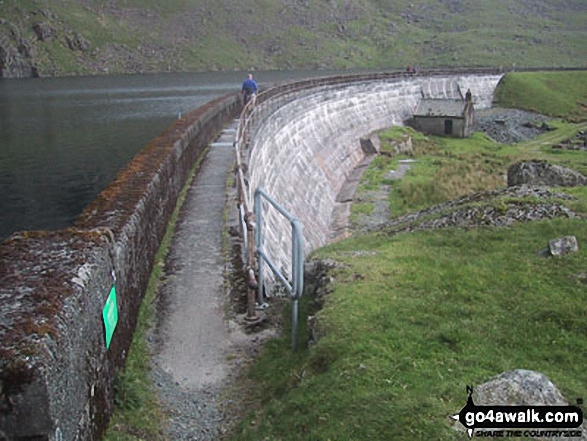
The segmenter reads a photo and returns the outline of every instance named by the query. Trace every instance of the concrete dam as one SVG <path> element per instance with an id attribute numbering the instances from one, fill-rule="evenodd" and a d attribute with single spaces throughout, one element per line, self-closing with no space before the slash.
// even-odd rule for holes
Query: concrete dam
<path id="1" fill-rule="evenodd" d="M 237 93 L 210 102 L 182 118 L 146 147 L 82 213 L 73 227 L 61 231 L 15 233 L 0 246 L 0 387 L 0 440 L 98 440 L 103 434 L 113 409 L 115 376 L 124 366 L 155 257 L 180 192 L 192 168 L 226 124 L 241 116 L 242 131 L 236 137 L 238 172 L 245 179 L 244 194 L 249 212 L 254 191 L 260 186 L 302 222 L 304 238 L 304 255 L 332 240 L 332 220 L 349 210 L 350 202 L 338 197 L 346 181 L 365 156 L 360 140 L 388 127 L 401 124 L 412 114 L 422 97 L 458 98 L 470 88 L 477 108 L 489 106 L 502 73 L 489 70 L 460 72 L 429 72 L 413 76 L 401 73 L 351 75 L 284 83 L 269 88 L 259 95 L 257 105 L 243 110 Z M 286 273 L 290 272 L 291 231 L 287 222 L 268 209 L 265 221 L 267 251 Z"/>
<path id="2" fill-rule="evenodd" d="M 260 115 L 260 119 L 251 130 L 249 149 L 249 196 L 251 200 L 255 189 L 261 186 L 301 221 L 304 229 L 305 254 L 325 245 L 340 234 L 333 230 L 333 221 L 348 217 L 351 202 L 338 196 L 345 183 L 365 157 L 360 140 L 389 127 L 403 124 L 413 113 L 422 97 L 433 98 L 460 99 L 471 89 L 475 108 L 491 107 L 494 91 L 502 75 L 489 71 L 482 73 L 457 75 L 443 74 L 424 76 L 399 76 L 382 79 L 359 77 L 354 81 L 340 84 L 334 79 L 325 79 L 313 87 L 293 92 L 285 91 L 260 104 L 254 111 Z M 264 220 L 267 224 L 265 245 L 278 264 L 290 275 L 291 255 L 288 220 L 269 210 Z"/>

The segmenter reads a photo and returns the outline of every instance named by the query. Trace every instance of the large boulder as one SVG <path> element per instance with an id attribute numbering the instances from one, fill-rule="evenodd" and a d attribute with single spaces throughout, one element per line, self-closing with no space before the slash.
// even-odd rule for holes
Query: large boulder
<path id="1" fill-rule="evenodd" d="M 475 406 L 564 406 L 576 403 L 569 403 L 554 384 L 542 373 L 523 369 L 518 369 L 503 373 L 474 388 L 472 397 Z M 583 441 L 587 441 L 587 425 L 585 422 L 577 429 L 571 431 L 580 431 L 582 435 L 571 439 Z M 538 435 L 532 439 L 555 441 L 561 441 L 569 438 L 558 436 L 542 437 Z M 454 430 L 464 430 L 463 426 L 455 423 Z M 478 429 L 479 433 L 485 429 Z"/>
<path id="2" fill-rule="evenodd" d="M 534 161 L 519 162 L 509 167 L 507 175 L 508 186 L 529 185 L 538 185 L 566 187 L 582 186 L 587 185 L 587 178 L 580 173 L 561 166 L 550 164 L 545 161 L 534 160 Z"/>
<path id="3" fill-rule="evenodd" d="M 549 241 L 548 247 L 549 251 L 552 256 L 563 256 L 567 254 L 572 254 L 578 252 L 578 242 L 576 236 L 567 236 L 562 238 L 556 239 Z"/>
<path id="4" fill-rule="evenodd" d="M 557 388 L 544 374 L 530 370 L 519 369 L 503 373 L 485 383 L 474 388 L 473 398 L 475 405 L 567 405 L 568 403 Z"/>

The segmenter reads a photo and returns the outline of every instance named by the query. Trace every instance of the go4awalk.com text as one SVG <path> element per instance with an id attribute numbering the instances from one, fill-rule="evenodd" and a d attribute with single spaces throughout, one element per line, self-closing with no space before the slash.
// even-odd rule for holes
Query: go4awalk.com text
<path id="1" fill-rule="evenodd" d="M 565 438 L 580 438 L 582 434 L 580 427 L 583 422 L 583 412 L 578 406 L 566 405 L 530 405 L 476 406 L 472 398 L 472 388 L 466 387 L 469 395 L 466 405 L 453 418 L 461 423 L 467 430 L 469 437 L 487 437 L 498 438 L 515 437 L 550 438 L 554 437 Z"/>

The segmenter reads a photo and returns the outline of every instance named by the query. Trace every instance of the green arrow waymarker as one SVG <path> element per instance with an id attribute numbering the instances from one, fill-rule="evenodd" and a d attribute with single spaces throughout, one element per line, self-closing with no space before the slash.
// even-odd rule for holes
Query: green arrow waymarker
<path id="1" fill-rule="evenodd" d="M 103 319 L 105 327 L 106 346 L 108 350 L 112 337 L 117 324 L 118 318 L 118 313 L 116 295 L 116 290 L 114 285 L 111 290 L 103 310 Z"/>

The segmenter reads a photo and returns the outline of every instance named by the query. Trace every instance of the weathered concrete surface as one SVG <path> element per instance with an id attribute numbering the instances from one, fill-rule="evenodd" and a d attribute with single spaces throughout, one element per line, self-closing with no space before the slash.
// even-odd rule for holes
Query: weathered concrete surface
<path id="1" fill-rule="evenodd" d="M 13 440 L 55 439 L 60 432 L 69 439 L 84 439 L 83 434 L 97 431 L 111 411 L 113 387 L 111 380 L 115 375 L 114 365 L 111 361 L 112 351 L 106 351 L 101 320 L 104 304 L 114 282 L 113 278 L 112 241 L 104 231 L 88 232 L 73 229 L 55 233 L 34 233 L 14 234 L 0 249 L 0 303 L 2 307 L 0 315 L 0 384 L 3 394 L 0 404 L 0 439 Z"/>
<path id="2" fill-rule="evenodd" d="M 379 130 L 402 124 L 413 112 L 423 96 L 435 98 L 459 98 L 463 91 L 471 89 L 476 108 L 490 107 L 495 88 L 502 75 L 479 75 L 444 75 L 386 79 L 317 87 L 295 96 L 295 100 L 280 96 L 264 102 L 258 112 L 264 116 L 251 138 L 249 168 L 251 197 L 257 187 L 263 188 L 302 222 L 303 226 L 306 253 L 329 242 L 334 218 L 339 225 L 341 213 L 349 213 L 345 207 L 337 207 L 337 198 L 342 186 L 365 156 L 360 143 L 361 138 Z M 265 216 L 267 236 L 265 242 L 269 254 L 279 267 L 290 268 L 289 223 L 270 209 Z"/>

